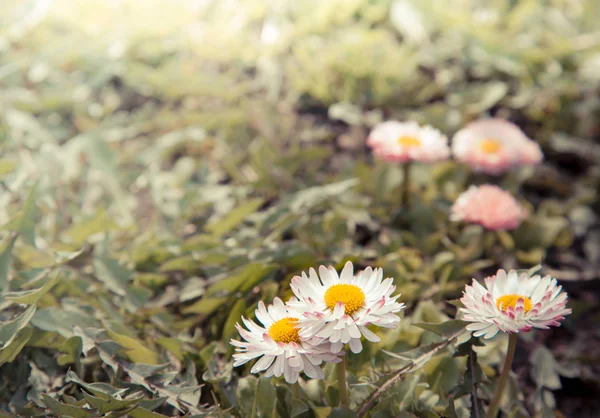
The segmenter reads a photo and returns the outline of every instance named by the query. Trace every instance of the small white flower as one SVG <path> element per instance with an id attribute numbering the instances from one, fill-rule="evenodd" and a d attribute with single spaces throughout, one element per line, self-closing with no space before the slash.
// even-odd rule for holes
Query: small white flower
<path id="1" fill-rule="evenodd" d="M 448 146 L 448 139 L 438 130 L 430 126 L 421 126 L 415 122 L 386 121 L 375 127 L 367 139 L 367 143 L 373 150 L 374 155 L 389 162 L 399 162 L 404 163 L 410 161 L 417 161 L 425 163 L 431 163 L 448 159 L 450 154 L 450 150 Z"/>
<path id="2" fill-rule="evenodd" d="M 401 321 L 397 313 L 404 309 L 404 304 L 395 302 L 400 295 L 392 296 L 395 290 L 392 277 L 383 280 L 383 272 L 380 268 L 373 270 L 370 266 L 354 276 L 352 262 L 347 262 L 339 276 L 333 267 L 320 266 L 319 275 L 311 268 L 308 276 L 303 272 L 301 277 L 296 275 L 291 281 L 291 288 L 297 298 L 290 298 L 288 306 L 299 314 L 300 336 L 323 338 L 331 342 L 331 351 L 336 353 L 343 349 L 343 345 L 348 343 L 353 353 L 362 351 L 361 336 L 372 342 L 377 342 L 381 339 L 366 327 L 371 324 L 387 328 L 394 328 Z"/>
<path id="3" fill-rule="evenodd" d="M 319 366 L 323 361 L 332 362 L 338 362 L 339 358 L 331 352 L 329 343 L 320 343 L 324 340 L 303 338 L 299 335 L 298 318 L 290 312 L 279 298 L 275 298 L 273 304 L 266 307 L 262 300 L 255 311 L 257 319 L 265 326 L 262 327 L 251 320 L 241 317 L 246 329 L 236 323 L 236 327 L 244 341 L 231 340 L 231 344 L 236 347 L 237 353 L 233 355 L 235 367 L 242 365 L 253 359 L 261 357 L 251 369 L 252 374 L 265 371 L 265 376 L 283 376 L 288 383 L 295 383 L 298 379 L 299 375 L 302 371 L 310 378 L 322 379 L 325 375 Z"/>
<path id="4" fill-rule="evenodd" d="M 471 286 L 467 285 L 461 299 L 465 307 L 459 309 L 464 315 L 463 320 L 474 322 L 466 327 L 477 337 L 491 338 L 499 332 L 514 333 L 530 331 L 532 328 L 547 329 L 551 326 L 560 326 L 560 322 L 567 315 L 571 313 L 571 309 L 566 308 L 567 294 L 561 291 L 562 287 L 557 284 L 557 280 L 548 276 L 542 277 L 538 275 L 531 276 L 527 273 L 518 273 L 512 269 L 508 274 L 503 270 L 498 270 L 497 275 L 485 278 L 485 287 L 474 280 Z"/>

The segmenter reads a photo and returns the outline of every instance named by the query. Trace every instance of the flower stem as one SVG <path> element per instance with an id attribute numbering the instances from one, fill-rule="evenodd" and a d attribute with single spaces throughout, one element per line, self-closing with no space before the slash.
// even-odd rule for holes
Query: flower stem
<path id="1" fill-rule="evenodd" d="M 497 416 L 502 395 L 506 386 L 514 357 L 518 337 L 518 333 L 513 334 L 510 334 L 506 358 L 503 367 L 500 377 L 498 379 L 490 405 L 488 409 L 488 418 L 495 418 Z"/>
<path id="2" fill-rule="evenodd" d="M 342 361 L 336 364 L 336 368 L 337 374 L 339 395 L 340 401 L 340 405 L 347 407 L 349 406 L 349 401 L 347 389 L 346 374 L 346 363 L 345 356 L 343 356 Z"/>
<path id="3" fill-rule="evenodd" d="M 411 166 L 410 162 L 407 162 L 402 165 L 403 171 L 402 197 L 402 206 L 407 209 L 411 209 L 410 195 L 409 190 L 410 192 L 410 170 Z"/>
<path id="4" fill-rule="evenodd" d="M 292 395 L 293 398 L 299 400 L 301 399 L 300 387 L 298 382 L 295 383 L 291 385 Z"/>

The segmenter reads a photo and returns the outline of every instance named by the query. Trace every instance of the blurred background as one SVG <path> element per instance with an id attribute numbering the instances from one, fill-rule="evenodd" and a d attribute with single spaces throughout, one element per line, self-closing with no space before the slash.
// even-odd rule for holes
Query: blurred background
<path id="1" fill-rule="evenodd" d="M 22 240 L 5 239 L 2 247 L 12 249 L 15 272 L 1 290 L 18 290 L 40 269 L 63 265 L 64 279 L 56 293 L 45 295 L 31 323 L 45 332 L 72 338 L 72 325 L 99 326 L 99 315 L 124 333 L 166 337 L 157 350 L 180 353 L 181 369 L 186 369 L 183 353 L 195 355 L 210 342 L 228 341 L 241 314 L 253 311 L 257 301 L 288 292 L 289 277 L 308 266 L 350 258 L 372 261 L 400 282 L 399 288 L 417 319 L 433 321 L 453 314 L 452 308 L 438 309 L 422 301 L 458 297 L 466 279 L 502 268 L 528 268 L 542 262 L 547 272 L 560 279 L 571 294 L 574 314 L 562 329 L 531 339 L 520 355 L 523 410 L 560 409 L 567 416 L 597 416 L 600 387 L 598 284 L 600 279 L 600 0 L 579 0 L 301 0 L 145 0 L 5 0 L 0 3 L 0 221 L 3 231 L 19 231 Z M 418 215 L 407 229 L 397 206 L 401 169 L 374 161 L 364 142 L 371 128 L 385 119 L 414 120 L 434 126 L 450 136 L 470 121 L 488 115 L 512 120 L 541 145 L 546 159 L 537 169 L 497 181 L 519 193 L 533 216 L 518 230 L 477 251 L 468 244 L 483 231 L 444 226 L 449 205 L 467 185 L 468 171 L 451 161 L 429 168 L 415 167 Z M 60 367 L 40 360 L 29 347 L 38 375 L 3 367 L 1 402 L 21 408 L 57 383 Z M 530 373 L 528 354 L 541 343 L 549 349 L 534 359 L 552 365 Z M 203 376 L 205 384 L 217 385 L 232 374 Z M 189 403 L 212 402 L 211 396 L 192 393 Z M 5 300 L 0 321 L 14 316 Z"/>

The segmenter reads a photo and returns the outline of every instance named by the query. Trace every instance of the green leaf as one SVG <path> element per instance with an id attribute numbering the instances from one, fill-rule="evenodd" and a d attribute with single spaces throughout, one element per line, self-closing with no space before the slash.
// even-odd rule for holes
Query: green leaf
<path id="1" fill-rule="evenodd" d="M 140 397 L 133 399 L 120 400 L 113 397 L 106 399 L 99 397 L 94 396 L 87 393 L 83 392 L 84 397 L 86 398 L 90 405 L 97 409 L 100 413 L 105 414 L 108 412 L 122 410 L 138 404 L 141 398 Z"/>
<path id="2" fill-rule="evenodd" d="M 246 202 L 239 205 L 221 219 L 210 224 L 205 228 L 215 236 L 222 236 L 234 229 L 246 219 L 250 215 L 256 212 L 257 209 L 261 207 L 264 202 L 263 198 L 254 198 L 256 199 L 251 199 Z"/>
<path id="3" fill-rule="evenodd" d="M 162 264 L 159 269 L 160 272 L 171 272 L 180 271 L 186 273 L 192 272 L 198 268 L 198 262 L 191 256 L 184 256 L 171 259 Z"/>
<path id="4" fill-rule="evenodd" d="M 36 200 L 37 196 L 37 182 L 32 188 L 25 202 L 21 211 L 6 224 L 0 227 L 0 231 L 7 230 L 18 232 L 27 244 L 35 248 L 35 234 L 34 229 L 36 220 L 37 212 Z"/>
<path id="5" fill-rule="evenodd" d="M 22 329 L 29 323 L 36 311 L 36 306 L 32 305 L 20 315 L 13 320 L 5 323 L 0 326 L 0 343 L 1 345 L 0 350 L 4 350 L 7 346 L 11 344 L 16 337 L 17 333 Z"/>
<path id="6" fill-rule="evenodd" d="M 97 383 L 87 383 L 81 380 L 73 371 L 69 370 L 66 376 L 66 382 L 73 382 L 81 386 L 89 392 L 98 397 L 105 399 L 109 399 L 112 397 L 119 396 L 123 394 L 129 390 L 128 388 L 122 389 L 118 389 L 108 384 L 99 382 Z"/>
<path id="7" fill-rule="evenodd" d="M 419 327 L 426 330 L 431 331 L 439 335 L 447 338 L 455 334 L 460 331 L 465 329 L 469 322 L 458 320 L 451 320 L 445 322 L 436 324 L 432 323 L 413 323 L 412 325 Z"/>
<path id="8" fill-rule="evenodd" d="M 246 307 L 246 300 L 243 298 L 239 298 L 235 303 L 231 309 L 223 327 L 223 331 L 222 338 L 224 341 L 228 341 L 238 333 L 235 327 L 235 324 L 240 321 L 241 317 L 245 311 Z"/>
<path id="9" fill-rule="evenodd" d="M 256 395 L 258 380 L 258 378 L 253 375 L 249 375 L 239 379 L 235 389 L 235 393 L 238 405 L 237 406 L 242 416 L 246 416 L 252 418 L 256 418 L 257 400 Z"/>
<path id="10" fill-rule="evenodd" d="M 331 414 L 330 412 L 329 418 L 357 418 L 358 416 L 356 413 L 346 407 L 342 406 L 340 406 L 332 409 Z"/>
<path id="11" fill-rule="evenodd" d="M 83 346 L 81 337 L 77 336 L 74 336 L 65 340 L 65 341 L 60 348 L 61 352 L 66 353 L 59 356 L 57 360 L 57 363 L 62 366 L 69 364 L 79 364 Z"/>
<path id="12" fill-rule="evenodd" d="M 37 289 L 27 290 L 23 291 L 6 293 L 4 296 L 7 299 L 20 304 L 24 304 L 31 305 L 35 303 L 48 292 L 58 283 L 59 279 L 59 275 L 60 271 L 56 271 L 55 275 L 50 279 L 41 287 Z M 49 275 L 50 271 L 47 272 Z"/>
<path id="13" fill-rule="evenodd" d="M 182 313 L 187 314 L 195 313 L 205 315 L 210 315 L 214 312 L 225 303 L 230 299 L 226 297 L 219 298 L 215 298 L 203 297 L 200 300 L 189 306 L 185 308 L 182 308 Z"/>
<path id="14" fill-rule="evenodd" d="M 3 176 L 12 172 L 18 165 L 19 164 L 15 161 L 11 161 L 9 160 L 4 159 L 0 160 L 0 176 Z"/>
<path id="15" fill-rule="evenodd" d="M 169 416 L 150 411 L 141 407 L 138 407 L 128 412 L 128 416 L 134 418 L 169 418 Z"/>
<path id="16" fill-rule="evenodd" d="M 91 217 L 87 217 L 75 223 L 64 232 L 64 236 L 72 242 L 80 245 L 84 243 L 86 239 L 95 234 L 112 230 L 118 229 L 118 225 L 112 221 L 112 219 L 107 214 L 105 209 L 100 209 Z"/>
<path id="17" fill-rule="evenodd" d="M 538 387 L 543 387 L 554 390 L 559 389 L 562 387 L 560 380 L 559 371 L 560 367 L 556 361 L 551 351 L 543 346 L 539 346 L 531 355 L 530 360 L 532 364 L 532 376 Z"/>
<path id="18" fill-rule="evenodd" d="M 132 362 L 150 364 L 159 364 L 160 360 L 159 355 L 145 346 L 142 342 L 134 338 L 117 333 L 109 329 L 107 329 L 108 336 L 119 345 L 125 349 L 125 354 Z"/>
<path id="19" fill-rule="evenodd" d="M 210 295 L 215 295 L 223 292 L 232 293 L 238 290 L 244 292 L 251 289 L 267 277 L 271 273 L 277 270 L 277 266 L 273 264 L 257 263 L 251 263 L 246 265 L 234 275 L 228 278 L 221 280 L 210 286 L 207 292 Z"/>
<path id="20" fill-rule="evenodd" d="M 30 339 L 33 333 L 33 329 L 31 327 L 27 327 L 18 332 L 8 345 L 5 345 L 0 352 L 0 365 L 5 363 L 9 363 L 13 361 Z"/>
<path id="21" fill-rule="evenodd" d="M 415 402 L 415 390 L 417 386 L 421 379 L 421 373 L 416 373 L 407 377 L 406 380 L 401 382 L 397 391 L 398 392 L 397 399 L 399 404 L 398 408 L 401 412 L 411 408 L 410 406 Z"/>
<path id="22" fill-rule="evenodd" d="M 178 360 L 183 361 L 184 357 L 184 353 L 181 347 L 183 343 L 180 339 L 174 338 L 163 337 L 156 340 L 156 343 L 164 348 L 174 355 Z"/>
<path id="23" fill-rule="evenodd" d="M 101 325 L 99 321 L 81 311 L 68 311 L 58 308 L 51 307 L 38 310 L 31 320 L 32 325 L 42 330 L 52 332 L 56 332 L 66 338 L 73 336 L 73 327 L 78 326 L 83 329 L 92 328 L 96 328 Z"/>
<path id="24" fill-rule="evenodd" d="M 255 405 L 253 409 L 257 412 L 255 416 L 259 418 L 270 418 L 276 406 L 276 393 L 272 378 L 261 377 L 258 381 L 254 398 Z"/>
<path id="25" fill-rule="evenodd" d="M 83 408 L 67 404 L 61 403 L 51 397 L 47 394 L 42 394 L 41 396 L 46 407 L 52 411 L 55 415 L 61 417 L 66 416 L 74 418 L 88 418 L 93 416 L 92 412 Z"/>
<path id="26" fill-rule="evenodd" d="M 131 279 L 132 275 L 130 271 L 122 266 L 115 260 L 105 256 L 99 256 L 95 259 L 94 264 L 96 275 L 106 286 L 110 290 L 118 295 L 125 296 L 127 292 L 127 286 Z"/>
<path id="27" fill-rule="evenodd" d="M 15 234 L 6 238 L 0 247 L 0 293 L 9 289 L 9 285 L 8 274 L 11 266 L 12 256 L 12 250 L 18 235 Z"/>

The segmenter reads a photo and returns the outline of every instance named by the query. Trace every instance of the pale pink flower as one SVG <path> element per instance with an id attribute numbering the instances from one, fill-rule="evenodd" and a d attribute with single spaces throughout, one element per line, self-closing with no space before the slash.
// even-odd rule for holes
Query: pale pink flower
<path id="1" fill-rule="evenodd" d="M 463 314 L 462 320 L 473 322 L 467 326 L 467 330 L 472 331 L 474 336 L 488 339 L 494 336 L 499 332 L 514 333 L 530 331 L 532 328 L 547 329 L 551 326 L 559 326 L 564 317 L 571 313 L 571 309 L 566 308 L 567 300 L 567 295 L 558 284 L 556 279 L 549 276 L 542 277 L 538 275 L 531 276 L 527 273 L 518 273 L 513 270 L 507 272 L 499 269 L 495 276 L 487 277 L 485 281 L 485 287 L 473 279 L 472 285 L 466 285 L 461 301 L 465 307 L 459 309 Z"/>
<path id="2" fill-rule="evenodd" d="M 373 149 L 374 155 L 388 162 L 398 162 L 405 163 L 411 161 L 415 161 L 429 163 L 448 159 L 450 154 L 447 137 L 443 135 L 440 131 L 430 126 L 421 126 L 415 122 L 408 122 L 388 121 L 376 126 L 367 139 L 367 144 Z"/>
<path id="3" fill-rule="evenodd" d="M 503 190 L 498 186 L 486 184 L 479 186 L 470 186 L 468 190 L 462 193 L 451 208 L 451 212 L 450 219 L 454 221 L 462 221 L 479 224 L 490 230 L 508 230 L 517 228 L 526 216 L 527 212 L 514 198 L 511 194 Z"/>
<path id="4" fill-rule="evenodd" d="M 524 132 L 512 123 L 501 119 L 491 118 L 470 123 L 454 135 L 452 145 L 452 150 L 456 159 L 471 166 L 474 170 L 492 174 L 499 174 L 514 167 L 538 164 L 543 159 L 543 155 L 538 144 L 527 137 Z"/>

